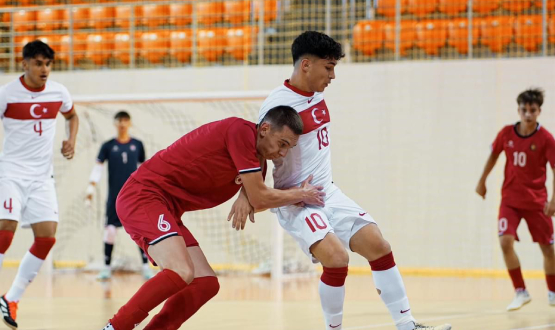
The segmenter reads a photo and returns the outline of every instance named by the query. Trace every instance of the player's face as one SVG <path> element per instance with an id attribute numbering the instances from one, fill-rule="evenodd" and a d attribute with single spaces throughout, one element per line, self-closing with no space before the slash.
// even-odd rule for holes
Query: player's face
<path id="1" fill-rule="evenodd" d="M 297 145 L 299 136 L 293 133 L 293 132 L 290 128 L 286 126 L 280 131 L 273 129 L 267 122 L 261 124 L 259 131 L 259 137 L 257 140 L 257 151 L 264 159 L 271 160 L 283 157 L 285 157 L 290 149 Z"/>
<path id="2" fill-rule="evenodd" d="M 117 129 L 119 134 L 123 134 L 127 133 L 131 125 L 131 123 L 130 119 L 126 118 L 120 118 L 115 120 L 115 126 Z"/>
<path id="3" fill-rule="evenodd" d="M 540 114 L 541 113 L 541 109 L 536 103 L 528 104 L 521 103 L 519 106 L 518 110 L 521 120 L 522 123 L 532 124 L 536 124 L 537 120 L 537 118 Z"/>
<path id="4" fill-rule="evenodd" d="M 337 64 L 337 60 L 329 59 L 323 59 L 315 57 L 311 57 L 307 64 L 306 71 L 309 86 L 312 92 L 323 92 L 328 86 L 335 77 L 335 67 Z"/>
<path id="5" fill-rule="evenodd" d="M 41 55 L 39 55 L 34 58 L 26 59 L 23 60 L 23 66 L 27 79 L 31 82 L 32 86 L 30 87 L 42 87 L 46 82 L 50 73 L 52 65 L 52 60 L 46 58 Z"/>

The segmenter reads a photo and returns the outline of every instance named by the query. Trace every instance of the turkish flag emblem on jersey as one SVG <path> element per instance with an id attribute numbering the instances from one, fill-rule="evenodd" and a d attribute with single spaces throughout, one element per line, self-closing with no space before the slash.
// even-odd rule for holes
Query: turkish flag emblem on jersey
<path id="1" fill-rule="evenodd" d="M 330 122 L 330 117 L 328 109 L 326 104 L 323 99 L 322 101 L 307 109 L 299 113 L 303 121 L 304 128 L 303 129 L 303 135 L 317 129 L 325 124 Z"/>
<path id="2" fill-rule="evenodd" d="M 5 114 L 5 117 L 14 119 L 23 120 L 31 120 L 52 119 L 56 118 L 56 116 L 63 102 L 39 102 L 37 103 L 12 103 L 8 104 Z"/>

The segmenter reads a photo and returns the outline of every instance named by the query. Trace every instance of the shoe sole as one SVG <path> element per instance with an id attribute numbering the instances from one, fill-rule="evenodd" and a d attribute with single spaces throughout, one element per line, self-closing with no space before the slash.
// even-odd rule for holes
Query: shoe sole
<path id="1" fill-rule="evenodd" d="M 520 306 L 518 308 L 508 309 L 506 310 L 509 311 L 515 311 L 520 309 L 527 304 L 531 302 L 531 298 L 530 300 L 526 301 Z"/>
<path id="2" fill-rule="evenodd" d="M 17 330 L 17 327 L 15 327 L 12 325 L 8 323 L 3 319 L 3 321 L 7 327 L 11 329 L 12 330 Z"/>

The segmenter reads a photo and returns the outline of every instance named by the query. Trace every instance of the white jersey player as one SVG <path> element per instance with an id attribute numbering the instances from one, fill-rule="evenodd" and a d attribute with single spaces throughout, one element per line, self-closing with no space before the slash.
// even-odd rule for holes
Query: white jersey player
<path id="1" fill-rule="evenodd" d="M 298 243 L 304 252 L 315 262 L 320 262 L 323 267 L 319 290 L 325 321 L 325 330 L 341 330 L 343 325 L 343 308 L 349 257 L 346 249 L 350 249 L 366 258 L 370 263 L 376 287 L 394 320 L 398 330 L 424 329 L 449 330 L 451 326 L 428 327 L 417 323 L 412 316 L 402 279 L 394 260 L 390 245 L 383 237 L 377 225 L 368 213 L 348 197 L 333 183 L 331 165 L 331 116 L 322 93 L 335 77 L 334 69 L 338 61 L 344 56 L 341 45 L 326 35 L 318 32 L 309 31 L 302 34 L 296 38 L 292 46 L 294 70 L 290 80 L 286 80 L 284 84 L 272 91 L 261 107 L 260 118 L 275 105 L 287 105 L 297 110 L 303 120 L 304 129 L 296 147 L 285 157 L 274 162 L 275 168 L 273 175 L 276 188 L 287 189 L 301 185 L 304 178 L 313 174 L 312 184 L 324 187 L 326 195 L 324 207 L 301 205 L 292 205 L 275 209 L 280 224 Z"/>
<path id="2" fill-rule="evenodd" d="M 23 49 L 23 61 L 24 75 L 0 88 L 0 114 L 5 132 L 3 148 L 0 154 L 0 268 L 5 253 L 12 241 L 18 222 L 23 227 L 31 227 L 35 238 L 32 246 L 22 259 L 18 272 L 10 289 L 0 300 L 0 308 L 5 324 L 12 329 L 18 329 L 16 319 L 18 303 L 26 288 L 33 280 L 55 242 L 55 235 L 58 219 L 58 206 L 53 175 L 52 157 L 57 113 L 61 112 L 69 124 L 69 138 L 63 142 L 61 151 L 64 157 L 70 160 L 73 156 L 78 126 L 78 118 L 68 91 L 63 85 L 48 80 L 54 58 L 54 51 L 39 39 L 27 44 Z"/>

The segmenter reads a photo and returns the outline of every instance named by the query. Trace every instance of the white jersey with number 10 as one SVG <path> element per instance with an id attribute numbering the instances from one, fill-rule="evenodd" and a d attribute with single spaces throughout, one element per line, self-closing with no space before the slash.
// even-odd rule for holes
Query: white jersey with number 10
<path id="1" fill-rule="evenodd" d="M 312 185 L 322 185 L 325 189 L 332 184 L 331 154 L 330 147 L 330 115 L 322 93 L 308 93 L 301 91 L 290 85 L 286 80 L 284 85 L 274 89 L 264 102 L 259 113 L 259 122 L 261 122 L 268 111 L 276 106 L 285 105 L 294 108 L 301 116 L 304 126 L 303 133 L 300 137 L 297 146 L 289 151 L 286 157 L 274 160 L 274 188 L 283 189 L 297 186 L 310 175 L 314 176 Z"/>

